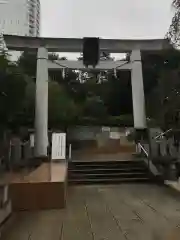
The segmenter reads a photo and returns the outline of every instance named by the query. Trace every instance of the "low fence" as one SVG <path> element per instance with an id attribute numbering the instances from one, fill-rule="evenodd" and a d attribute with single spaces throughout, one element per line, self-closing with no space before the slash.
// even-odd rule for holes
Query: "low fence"
<path id="1" fill-rule="evenodd" d="M 6 149 L 2 154 L 1 152 L 0 163 L 1 170 L 5 169 L 7 170 L 17 166 L 17 167 L 26 166 L 29 162 L 29 160 L 33 158 L 34 154 L 34 147 L 32 147 L 30 141 L 22 142 L 20 139 L 16 138 L 16 140 L 10 140 Z"/>
<path id="2" fill-rule="evenodd" d="M 31 146 L 31 141 L 22 142 L 19 140 L 14 141 L 16 142 L 10 142 L 9 160 L 9 161 L 11 165 L 26 165 L 28 160 L 33 158 L 34 156 L 34 148 L 35 147 Z"/>
<path id="3" fill-rule="evenodd" d="M 5 169 L 9 169 L 18 167 L 35 166 L 38 164 L 35 160 L 34 147 L 34 134 L 29 135 L 29 140 L 25 141 L 21 141 L 20 137 L 15 137 L 8 141 L 6 141 L 6 152 L 5 150 L 3 155 L 1 152 L 0 164 L 0 168 L 1 170 Z M 66 134 L 62 133 L 54 133 L 50 135 L 49 134 L 49 138 L 47 148 L 48 155 L 49 159 L 58 157 L 58 159 L 62 159 L 71 158 L 71 145 L 69 145 L 66 141 Z M 64 136 L 63 140 L 60 135 Z"/>

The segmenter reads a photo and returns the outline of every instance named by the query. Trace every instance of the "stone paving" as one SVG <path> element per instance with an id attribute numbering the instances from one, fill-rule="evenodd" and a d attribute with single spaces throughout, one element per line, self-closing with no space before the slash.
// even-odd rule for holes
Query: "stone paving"
<path id="1" fill-rule="evenodd" d="M 68 188 L 68 197 L 67 208 L 64 210 L 55 210 L 35 212 L 23 212 L 14 214 L 4 230 L 0 239 L 5 240 L 162 240 L 175 240 L 180 239 L 180 197 L 179 193 L 173 191 L 167 187 L 163 186 L 159 186 L 152 184 L 119 184 L 121 185 L 103 186 L 80 186 Z"/>

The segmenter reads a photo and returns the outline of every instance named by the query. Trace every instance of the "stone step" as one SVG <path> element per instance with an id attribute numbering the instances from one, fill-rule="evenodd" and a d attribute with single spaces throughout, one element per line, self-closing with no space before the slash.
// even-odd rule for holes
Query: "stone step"
<path id="1" fill-rule="evenodd" d="M 151 174 L 150 176 L 149 170 L 145 164 L 142 160 L 135 160 L 133 161 L 92 161 L 84 162 L 78 161 L 69 163 L 68 175 L 69 179 L 69 183 L 73 183 L 73 182 L 78 184 L 84 183 L 82 184 L 99 183 L 110 183 L 131 182 L 135 181 L 136 182 L 142 181 L 140 182 L 146 181 L 151 179 Z"/>
<path id="2" fill-rule="evenodd" d="M 152 183 L 152 180 L 146 177 L 142 178 L 122 178 L 106 179 L 76 179 L 74 180 L 70 179 L 69 182 L 70 185 L 79 184 L 91 184 L 89 185 L 94 184 L 112 184 L 129 183 Z"/>

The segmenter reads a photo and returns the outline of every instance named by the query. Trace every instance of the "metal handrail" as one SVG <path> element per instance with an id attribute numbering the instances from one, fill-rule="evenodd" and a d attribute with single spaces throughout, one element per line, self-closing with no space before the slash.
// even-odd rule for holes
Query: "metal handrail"
<path id="1" fill-rule="evenodd" d="M 155 140 L 157 140 L 161 137 L 165 136 L 165 135 L 173 130 L 174 129 L 170 129 L 166 131 L 158 135 L 159 136 L 154 137 Z"/>
<path id="2" fill-rule="evenodd" d="M 148 159 L 149 155 L 147 151 L 145 149 L 141 144 L 142 143 L 138 143 L 138 145 L 145 154 Z"/>

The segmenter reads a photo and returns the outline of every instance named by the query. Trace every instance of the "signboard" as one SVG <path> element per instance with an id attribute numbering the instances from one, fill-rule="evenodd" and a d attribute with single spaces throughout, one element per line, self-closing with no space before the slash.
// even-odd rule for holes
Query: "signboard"
<path id="1" fill-rule="evenodd" d="M 51 159 L 54 160 L 59 160 L 66 159 L 66 133 L 53 133 L 52 136 L 52 150 Z"/>

